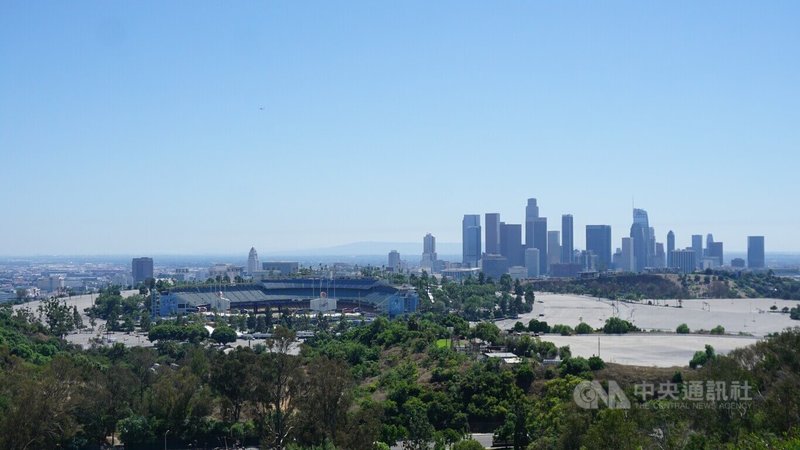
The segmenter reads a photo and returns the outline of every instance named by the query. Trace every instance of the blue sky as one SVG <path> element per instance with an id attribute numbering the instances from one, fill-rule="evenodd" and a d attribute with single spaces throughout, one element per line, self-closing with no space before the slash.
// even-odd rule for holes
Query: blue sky
<path id="1" fill-rule="evenodd" d="M 262 252 L 321 247 L 356 241 L 419 241 L 429 231 L 443 242 L 459 242 L 462 214 L 500 212 L 506 222 L 522 222 L 527 197 L 538 197 L 541 213 L 559 230 L 561 213 L 574 214 L 577 246 L 582 248 L 584 224 L 611 224 L 616 246 L 631 224 L 631 202 L 647 210 L 661 242 L 672 228 L 679 246 L 690 245 L 690 234 L 711 232 L 731 251 L 745 249 L 747 234 L 766 234 L 767 251 L 800 251 L 797 169 L 800 161 L 800 2 L 464 2 L 47 2 L 5 1 L 0 3 L 0 149 L 2 164 L 0 254 L 52 254 L 245 252 L 253 244 Z"/>

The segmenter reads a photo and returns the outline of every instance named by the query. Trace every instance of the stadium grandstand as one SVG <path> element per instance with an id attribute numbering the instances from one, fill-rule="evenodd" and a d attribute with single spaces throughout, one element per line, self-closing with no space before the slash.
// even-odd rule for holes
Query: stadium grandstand
<path id="1" fill-rule="evenodd" d="M 392 317 L 416 311 L 420 299 L 414 289 L 408 286 L 393 286 L 382 280 L 371 278 L 336 278 L 332 279 L 292 278 L 290 279 L 271 279 L 255 284 L 233 285 L 203 285 L 174 288 L 160 292 L 153 311 L 162 317 L 201 311 L 217 311 L 221 312 L 245 310 L 259 311 L 268 308 L 291 309 L 309 309 L 311 300 L 325 296 L 336 299 L 338 309 L 358 309 L 368 312 L 378 312 L 387 314 Z"/>

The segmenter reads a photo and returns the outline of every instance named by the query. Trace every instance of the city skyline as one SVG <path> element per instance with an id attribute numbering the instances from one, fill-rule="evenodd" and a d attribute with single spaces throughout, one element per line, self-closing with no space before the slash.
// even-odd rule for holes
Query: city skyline
<path id="1" fill-rule="evenodd" d="M 466 213 L 498 212 L 506 223 L 526 225 L 525 199 L 538 198 L 538 214 L 556 231 L 562 214 L 573 214 L 574 248 L 584 248 L 583 231 L 587 224 L 610 224 L 614 248 L 629 233 L 631 200 L 648 211 L 659 242 L 673 229 L 677 248 L 686 248 L 689 235 L 712 233 L 731 252 L 746 251 L 747 235 L 766 235 L 768 251 L 800 252 L 800 210 L 794 207 L 794 168 L 798 166 L 799 72 L 797 25 L 800 5 L 792 2 L 675 5 L 635 3 L 557 5 L 539 2 L 504 5 L 454 2 L 386 4 L 246 4 L 234 9 L 221 4 L 44 2 L 3 2 L 0 11 L 0 143 L 4 172 L 0 200 L 11 220 L 0 221 L 0 255 L 194 254 L 231 253 L 254 246 L 264 254 L 369 241 L 416 242 L 428 231 L 444 243 L 461 241 L 458 219 Z"/>

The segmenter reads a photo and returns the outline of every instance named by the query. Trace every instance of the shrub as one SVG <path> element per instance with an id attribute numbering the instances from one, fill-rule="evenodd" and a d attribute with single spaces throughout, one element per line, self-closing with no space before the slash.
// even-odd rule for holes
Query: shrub
<path id="1" fill-rule="evenodd" d="M 594 331 L 591 326 L 586 323 L 582 322 L 576 326 L 574 330 L 576 334 L 590 334 Z"/>
<path id="2" fill-rule="evenodd" d="M 588 359 L 588 362 L 590 369 L 594 371 L 604 369 L 605 365 L 604 361 L 598 356 L 593 356 Z"/>
<path id="3" fill-rule="evenodd" d="M 452 450 L 484 450 L 483 445 L 478 442 L 474 440 L 468 439 L 470 440 L 463 440 L 453 445 Z"/>
<path id="4" fill-rule="evenodd" d="M 720 325 L 719 325 L 715 327 L 709 332 L 713 335 L 721 335 L 725 334 L 725 328 Z"/>
<path id="5" fill-rule="evenodd" d="M 681 324 L 677 327 L 676 332 L 679 334 L 689 334 L 690 332 L 690 330 L 687 324 L 683 323 L 684 324 Z"/>
<path id="6" fill-rule="evenodd" d="M 548 322 L 543 321 L 541 322 L 533 318 L 529 323 L 528 328 L 530 332 L 546 333 L 550 333 L 550 328 L 547 323 Z"/>
<path id="7" fill-rule="evenodd" d="M 603 332 L 607 334 L 622 334 L 627 333 L 633 331 L 639 331 L 639 329 L 631 323 L 625 320 L 621 319 L 617 317 L 612 317 L 607 319 L 603 328 Z"/>
<path id="8" fill-rule="evenodd" d="M 585 358 L 579 357 L 571 357 L 563 360 L 559 368 L 560 368 L 561 376 L 572 375 L 580 375 L 591 371 L 589 363 Z"/>
<path id="9" fill-rule="evenodd" d="M 570 326 L 562 324 L 556 324 L 551 328 L 551 332 L 554 333 L 558 333 L 563 336 L 567 336 L 571 335 L 573 330 Z"/>

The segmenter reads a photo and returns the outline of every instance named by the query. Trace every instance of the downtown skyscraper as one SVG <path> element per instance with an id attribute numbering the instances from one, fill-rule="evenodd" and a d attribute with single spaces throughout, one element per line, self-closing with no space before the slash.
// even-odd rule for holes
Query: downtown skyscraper
<path id="1" fill-rule="evenodd" d="M 573 220 L 573 216 L 569 214 L 562 215 L 561 246 L 561 263 L 568 264 L 573 262 L 574 255 Z"/>
<path id="2" fill-rule="evenodd" d="M 525 213 L 525 244 L 526 248 L 534 248 L 534 221 L 539 218 L 539 210 L 537 204 L 537 200 L 534 198 L 528 198 Z"/>
<path id="3" fill-rule="evenodd" d="M 765 243 L 764 236 L 748 236 L 747 241 L 747 264 L 748 268 L 765 268 Z"/>
<path id="4" fill-rule="evenodd" d="M 500 254 L 501 229 L 500 214 L 498 213 L 485 213 L 485 254 Z"/>
<path id="5" fill-rule="evenodd" d="M 548 241 L 547 218 L 543 217 L 539 217 L 533 221 L 533 243 L 532 247 L 539 250 L 539 257 L 540 263 L 539 267 L 541 275 L 548 273 L 549 262 L 548 253 Z"/>
<path id="6" fill-rule="evenodd" d="M 650 235 L 651 231 L 649 224 L 648 216 L 646 210 L 635 208 L 633 210 L 633 223 L 630 232 L 630 236 L 633 241 L 634 263 L 633 265 L 636 272 L 643 272 L 645 267 L 647 267 L 650 263 L 652 239 Z"/>
<path id="7" fill-rule="evenodd" d="M 675 249 L 675 236 L 674 231 L 670 230 L 667 235 L 667 267 L 670 268 L 674 267 L 672 257 L 672 253 Z"/>
<path id="8" fill-rule="evenodd" d="M 464 215 L 462 222 L 462 262 L 465 267 L 473 268 L 477 268 L 481 257 L 482 244 L 481 241 L 481 234 L 480 215 L 469 215 Z"/>
<path id="9" fill-rule="evenodd" d="M 611 265 L 611 225 L 586 225 L 586 250 L 597 257 L 598 267 L 596 268 L 600 271 L 604 271 L 609 269 Z"/>

